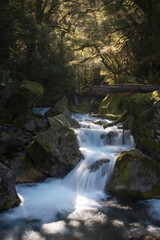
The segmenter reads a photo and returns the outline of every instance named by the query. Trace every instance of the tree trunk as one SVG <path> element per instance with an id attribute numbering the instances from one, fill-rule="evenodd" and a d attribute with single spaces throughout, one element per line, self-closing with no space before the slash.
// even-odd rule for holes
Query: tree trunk
<path id="1" fill-rule="evenodd" d="M 115 94 L 130 95 L 136 93 L 148 93 L 153 91 L 160 90 L 160 85 L 141 85 L 139 84 L 135 85 L 123 84 L 118 84 L 116 85 L 96 85 L 89 88 L 86 88 L 85 91 L 87 94 L 94 95 L 105 95 L 103 96 L 110 94 Z"/>

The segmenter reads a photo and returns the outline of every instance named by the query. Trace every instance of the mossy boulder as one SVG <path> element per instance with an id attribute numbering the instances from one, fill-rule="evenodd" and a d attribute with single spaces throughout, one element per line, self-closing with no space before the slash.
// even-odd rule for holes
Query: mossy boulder
<path id="1" fill-rule="evenodd" d="M 47 125 L 47 121 L 46 121 L 45 117 L 40 114 L 35 114 L 29 111 L 25 111 L 27 112 L 24 112 L 20 115 L 12 122 L 13 126 L 18 128 L 32 132 L 34 132 L 38 131 L 42 129 Z"/>
<path id="2" fill-rule="evenodd" d="M 117 160 L 113 174 L 109 183 L 108 186 L 110 190 L 118 194 L 126 196 L 126 195 L 136 199 L 160 198 L 160 164 L 155 161 L 138 150 L 136 149 L 127 152 L 123 152 L 117 159 Z"/>
<path id="3" fill-rule="evenodd" d="M 0 212 L 3 211 L 7 210 L 12 207 L 18 206 L 20 202 L 20 200 L 16 192 L 15 185 L 15 178 L 16 178 L 13 172 L 1 163 L 0 164 Z"/>
<path id="4" fill-rule="evenodd" d="M 70 124 L 63 114 L 53 118 L 48 118 L 50 126 L 38 133 L 35 139 L 26 149 L 27 152 L 34 162 L 36 166 L 41 172 L 50 176 L 53 176 L 60 173 L 71 170 L 79 161 L 82 157 L 76 140 L 76 136 L 74 132 L 71 128 Z"/>
<path id="5" fill-rule="evenodd" d="M 22 83 L 21 88 L 24 93 L 31 95 L 33 100 L 38 101 L 43 97 L 44 89 L 41 84 L 38 83 L 33 81 L 24 80 L 23 82 L 22 80 Z"/>
<path id="6" fill-rule="evenodd" d="M 139 93 L 134 95 L 129 98 L 128 103 L 127 111 L 128 117 L 128 121 L 129 127 L 135 139 L 136 145 L 137 149 L 138 148 L 156 160 L 160 162 L 160 93 L 156 91 L 156 92 L 149 93 L 145 94 Z"/>
<path id="7" fill-rule="evenodd" d="M 99 114 L 103 114 L 104 115 L 109 119 L 113 119 L 113 120 L 118 118 L 126 111 L 127 105 L 128 96 L 122 95 L 107 95 L 103 100 L 101 103 L 98 112 L 99 110 Z"/>

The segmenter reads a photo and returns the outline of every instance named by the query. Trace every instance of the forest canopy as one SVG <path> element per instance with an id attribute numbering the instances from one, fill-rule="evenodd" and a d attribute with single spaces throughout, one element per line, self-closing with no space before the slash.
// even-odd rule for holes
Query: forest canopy
<path id="1" fill-rule="evenodd" d="M 18 83 L 25 79 L 41 83 L 49 94 L 56 95 L 71 94 L 75 92 L 82 92 L 84 88 L 91 85 L 104 83 L 108 84 L 125 83 L 159 84 L 160 80 L 160 17 L 160 4 L 159 0 L 11 0 L 1 0 L 0 17 L 0 83 L 2 87 L 13 82 Z"/>

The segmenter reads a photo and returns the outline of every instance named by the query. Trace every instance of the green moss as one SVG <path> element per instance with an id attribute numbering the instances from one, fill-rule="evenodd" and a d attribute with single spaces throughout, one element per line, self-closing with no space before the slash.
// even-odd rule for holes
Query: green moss
<path id="1" fill-rule="evenodd" d="M 118 119 L 110 123 L 105 124 L 103 125 L 104 129 L 108 127 L 113 126 L 119 123 L 123 122 L 127 119 L 126 112 L 126 110 Z"/>
<path id="2" fill-rule="evenodd" d="M 99 110 L 99 114 L 103 114 L 107 117 L 106 118 L 115 120 L 117 119 L 126 111 L 127 105 L 128 96 L 120 95 L 107 95 L 103 100 L 100 105 Z"/>
<path id="3" fill-rule="evenodd" d="M 40 98 L 43 96 L 44 89 L 41 84 L 40 84 L 36 82 L 24 80 L 22 83 L 22 88 L 31 94 L 35 96 L 35 97 L 39 99 Z"/>
<path id="4" fill-rule="evenodd" d="M 8 210 L 10 208 L 11 208 L 15 207 L 19 205 L 21 201 L 19 198 L 15 203 L 11 201 L 8 202 L 3 204 L 3 205 L 0 206 L 0 212 Z"/>
<path id="5" fill-rule="evenodd" d="M 122 153 L 118 158 L 116 164 L 114 173 L 112 178 L 112 182 L 117 192 L 132 196 L 133 198 L 142 199 L 156 198 L 160 198 L 160 164 L 155 161 L 137 150 L 130 150 L 132 151 Z"/>

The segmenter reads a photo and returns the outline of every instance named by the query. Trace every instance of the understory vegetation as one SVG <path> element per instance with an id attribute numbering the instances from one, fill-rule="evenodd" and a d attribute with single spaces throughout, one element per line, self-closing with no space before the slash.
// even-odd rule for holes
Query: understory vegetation
<path id="1" fill-rule="evenodd" d="M 81 93 L 85 87 L 97 84 L 106 83 L 106 84 L 127 83 L 159 84 L 160 72 L 160 31 L 159 27 L 160 23 L 160 2 L 157 0 L 93 0 L 32 0 L 1 0 L 0 19 L 0 84 L 1 88 L 8 87 L 15 82 L 15 87 L 24 80 L 34 81 L 42 84 L 45 89 L 45 95 L 51 96 L 56 100 L 64 94 L 70 96 L 76 92 Z"/>

